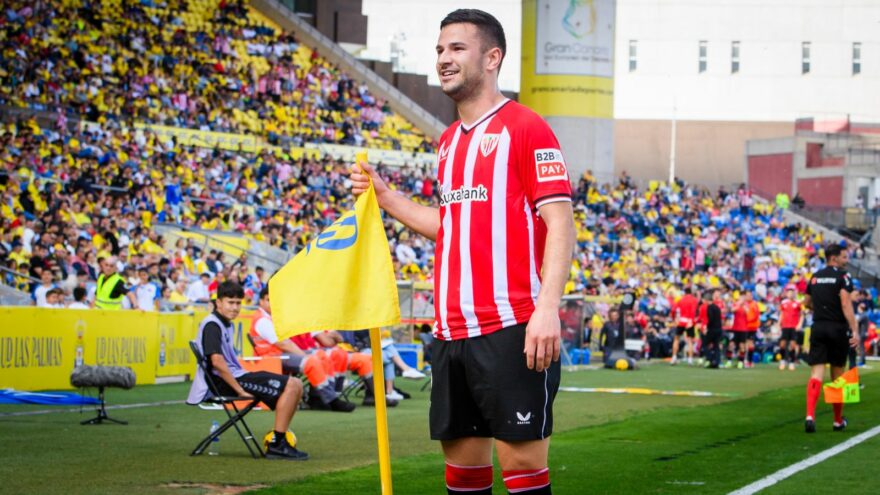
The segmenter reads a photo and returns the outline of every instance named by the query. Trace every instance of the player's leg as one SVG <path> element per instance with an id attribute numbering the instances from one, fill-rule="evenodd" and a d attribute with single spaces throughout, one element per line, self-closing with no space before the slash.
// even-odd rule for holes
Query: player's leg
<path id="1" fill-rule="evenodd" d="M 780 354 L 779 363 L 779 369 L 784 370 L 786 365 L 788 361 L 788 341 L 785 340 L 785 331 L 783 328 L 783 338 L 779 339 L 779 356 Z"/>
<path id="2" fill-rule="evenodd" d="M 462 493 L 482 495 L 491 495 L 493 479 L 491 431 L 473 397 L 464 362 L 467 353 L 465 347 L 470 339 L 456 341 L 436 340 L 433 352 L 431 397 L 429 417 L 431 439 L 440 440 L 446 462 L 445 469 L 447 490 L 449 494 Z"/>
<path id="3" fill-rule="evenodd" d="M 474 377 L 474 397 L 484 417 L 490 418 L 489 424 L 493 435 L 506 488 L 513 493 L 550 494 L 550 476 L 547 464 L 547 454 L 553 426 L 553 403 L 560 383 L 561 369 L 559 361 L 553 362 L 548 369 L 538 372 L 527 368 L 522 352 L 525 342 L 525 325 L 518 325 L 478 339 L 472 339 L 468 362 L 469 377 Z"/>
<path id="4" fill-rule="evenodd" d="M 798 342 L 797 332 L 795 332 L 795 337 L 789 342 L 788 349 L 788 368 L 790 371 L 794 371 L 800 354 L 800 346 Z"/>
<path id="5" fill-rule="evenodd" d="M 677 327 L 674 334 L 672 348 L 672 355 L 671 359 L 670 364 L 675 365 L 677 362 L 679 349 L 680 335 L 680 327 Z"/>
<path id="6" fill-rule="evenodd" d="M 685 339 L 685 354 L 689 365 L 693 364 L 694 345 L 692 333 L 692 328 L 686 328 L 684 337 Z"/>
<path id="7" fill-rule="evenodd" d="M 811 366 L 811 371 L 810 378 L 807 385 L 807 403 L 805 427 L 805 431 L 809 433 L 815 432 L 815 409 L 821 392 L 825 369 L 825 365 L 829 363 L 830 353 L 829 344 L 833 344 L 833 341 L 828 339 L 829 332 L 833 332 L 834 328 L 828 328 L 820 322 L 816 322 L 813 326 L 810 337 L 810 348 L 808 360 Z"/>
<path id="8" fill-rule="evenodd" d="M 747 350 L 747 345 L 746 332 L 742 331 L 736 333 L 738 352 L 738 361 L 739 359 L 738 368 L 745 368 L 745 362 Z"/>
<path id="9" fill-rule="evenodd" d="M 833 403 L 833 408 L 834 416 L 833 431 L 842 431 L 847 427 L 846 420 L 843 416 L 843 403 Z M 842 366 L 837 366 L 831 365 L 831 377 L 833 382 L 835 380 L 845 373 L 846 368 Z"/>
<path id="10" fill-rule="evenodd" d="M 753 332 L 748 332 L 747 337 L 745 343 L 745 348 L 744 353 L 745 357 L 744 359 L 746 368 L 753 366 L 751 353 L 754 346 Z"/>
<path id="11" fill-rule="evenodd" d="M 811 371 L 810 378 L 807 385 L 806 398 L 806 412 L 805 431 L 809 433 L 815 432 L 815 413 L 816 405 L 820 396 L 822 387 L 822 380 L 824 376 L 825 366 L 825 362 L 811 365 Z"/>
<path id="12" fill-rule="evenodd" d="M 295 413 L 303 393 L 303 386 L 301 380 L 295 377 L 290 377 L 281 392 L 276 405 L 274 427 L 276 432 L 286 432 Z"/>
<path id="13" fill-rule="evenodd" d="M 470 495 L 491 495 L 493 482 L 492 451 L 492 438 L 467 437 L 453 440 L 440 441 L 446 462 L 445 475 L 448 495 L 466 493 Z"/>
<path id="14" fill-rule="evenodd" d="M 287 432 L 303 393 L 303 386 L 301 381 L 294 377 L 289 377 L 279 397 L 275 410 L 274 432 L 273 439 L 266 452 L 266 457 L 270 459 L 301 460 L 308 460 L 308 454 L 298 450 L 287 439 Z"/>
<path id="15" fill-rule="evenodd" d="M 496 448 L 505 486 L 509 493 L 528 494 L 551 494 L 548 463 L 549 437 L 541 440 L 511 442 L 496 440 Z"/>

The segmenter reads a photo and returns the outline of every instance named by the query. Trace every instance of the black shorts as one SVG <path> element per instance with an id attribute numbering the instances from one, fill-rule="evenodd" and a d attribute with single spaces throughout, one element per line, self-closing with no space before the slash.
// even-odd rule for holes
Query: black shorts
<path id="1" fill-rule="evenodd" d="M 284 390 L 290 376 L 261 371 L 244 374 L 236 379 L 244 390 L 250 393 L 273 410 L 276 408 L 278 398 Z M 237 394 L 221 377 L 214 377 L 220 392 L 224 395 L 236 396 Z"/>
<path id="2" fill-rule="evenodd" d="M 738 344 L 742 343 L 746 343 L 747 339 L 753 334 L 751 332 L 743 331 L 734 331 L 733 333 L 734 339 L 734 343 Z"/>
<path id="3" fill-rule="evenodd" d="M 696 338 L 696 328 L 692 326 L 690 327 L 676 326 L 676 335 L 681 336 L 683 335 L 689 338 Z"/>
<path id="4" fill-rule="evenodd" d="M 803 347 L 804 343 L 804 331 L 802 330 L 797 330 L 796 333 L 796 340 L 797 344 L 799 347 Z"/>
<path id="5" fill-rule="evenodd" d="M 810 347 L 808 361 L 810 365 L 827 364 L 836 367 L 842 367 L 846 364 L 849 350 L 849 345 L 848 341 L 851 336 L 851 332 L 846 323 L 820 321 L 813 323 L 810 338 Z"/>
<path id="6" fill-rule="evenodd" d="M 794 328 L 782 328 L 782 332 L 781 334 L 780 341 L 784 341 L 789 342 L 795 341 L 797 337 L 797 330 Z"/>
<path id="7" fill-rule="evenodd" d="M 430 408 L 430 435 L 433 440 L 451 440 L 469 437 L 484 437 L 510 441 L 522 441 L 544 439 L 552 434 L 552 405 L 559 387 L 561 371 L 560 361 L 553 362 L 549 368 L 541 372 L 527 369 L 523 352 L 525 339 L 525 324 L 502 329 L 486 336 L 450 341 L 436 340 L 433 348 L 431 401 Z"/>

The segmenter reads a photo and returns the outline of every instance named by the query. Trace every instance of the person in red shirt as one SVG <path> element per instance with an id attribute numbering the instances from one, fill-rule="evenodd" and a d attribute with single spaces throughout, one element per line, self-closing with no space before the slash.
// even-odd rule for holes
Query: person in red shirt
<path id="1" fill-rule="evenodd" d="M 747 350 L 746 344 L 747 340 L 747 308 L 745 292 L 744 291 L 732 305 L 733 319 L 732 329 L 734 336 L 733 344 L 734 342 L 733 355 L 738 355 L 738 368 L 743 368 Z M 731 363 L 728 360 L 728 367 Z"/>
<path id="2" fill-rule="evenodd" d="M 794 371 L 797 358 L 799 354 L 799 343 L 803 339 L 802 335 L 803 315 L 800 302 L 797 301 L 795 288 L 792 284 L 786 287 L 785 298 L 781 301 L 780 306 L 781 319 L 780 324 L 782 330 L 782 334 L 779 343 L 779 347 L 783 357 L 780 361 L 779 369 L 784 370 L 787 362 L 789 370 Z"/>
<path id="3" fill-rule="evenodd" d="M 435 242 L 435 330 L 429 422 L 432 439 L 440 441 L 446 463 L 446 486 L 448 493 L 491 494 L 493 481 L 493 446 L 498 458 L 506 489 L 521 495 L 551 494 L 548 455 L 553 422 L 552 407 L 559 386 L 561 333 L 559 309 L 563 288 L 568 278 L 575 238 L 571 183 L 560 146 L 550 126 L 532 110 L 505 97 L 498 88 L 498 74 L 507 48 L 502 25 L 492 15 L 475 9 L 460 9 L 449 14 L 441 23 L 436 66 L 442 91 L 455 102 L 459 117 L 439 138 L 437 178 L 440 208 L 419 205 L 390 189 L 372 167 L 364 163 L 351 174 L 352 192 L 357 196 L 374 187 L 379 206 L 405 225 Z"/>
<path id="4" fill-rule="evenodd" d="M 754 299 L 751 290 L 744 293 L 745 298 L 746 326 L 744 366 L 747 368 L 754 368 L 751 353 L 754 348 L 754 344 L 758 330 L 760 326 L 760 319 L 761 313 L 759 305 Z"/>
<path id="5" fill-rule="evenodd" d="M 683 335 L 685 342 L 685 353 L 688 365 L 693 364 L 694 344 L 694 340 L 696 337 L 696 329 L 695 329 L 697 314 L 698 302 L 697 298 L 693 295 L 690 287 L 684 288 L 684 295 L 673 305 L 672 314 L 673 324 L 677 326 L 673 341 L 672 358 L 670 364 L 673 365 L 677 364 L 678 353 L 681 338 Z"/>

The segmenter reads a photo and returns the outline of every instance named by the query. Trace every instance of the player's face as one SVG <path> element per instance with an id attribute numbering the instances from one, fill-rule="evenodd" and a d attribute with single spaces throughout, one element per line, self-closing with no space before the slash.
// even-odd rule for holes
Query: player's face
<path id="1" fill-rule="evenodd" d="M 238 298 L 232 298 L 224 297 L 222 298 L 218 298 L 216 302 L 218 313 L 229 320 L 235 319 L 239 315 L 241 308 L 242 300 Z"/>
<path id="2" fill-rule="evenodd" d="M 475 25 L 467 23 L 456 23 L 442 27 L 436 48 L 437 56 L 436 68 L 440 81 L 441 89 L 455 101 L 462 101 L 474 94 L 481 85 L 486 75 L 487 66 L 486 62 L 488 53 L 483 53 L 483 43 L 478 29 Z"/>

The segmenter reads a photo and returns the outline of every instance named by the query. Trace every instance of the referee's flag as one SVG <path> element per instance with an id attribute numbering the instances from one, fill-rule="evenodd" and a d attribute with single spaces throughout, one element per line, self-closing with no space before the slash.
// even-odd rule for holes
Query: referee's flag
<path id="1" fill-rule="evenodd" d="M 279 340 L 307 332 L 326 330 L 361 330 L 393 325 L 400 322 L 400 314 L 397 291 L 390 251 L 374 190 L 372 186 L 356 200 L 354 211 L 346 212 L 318 236 L 271 278 L 269 282 L 273 320 Z"/>

